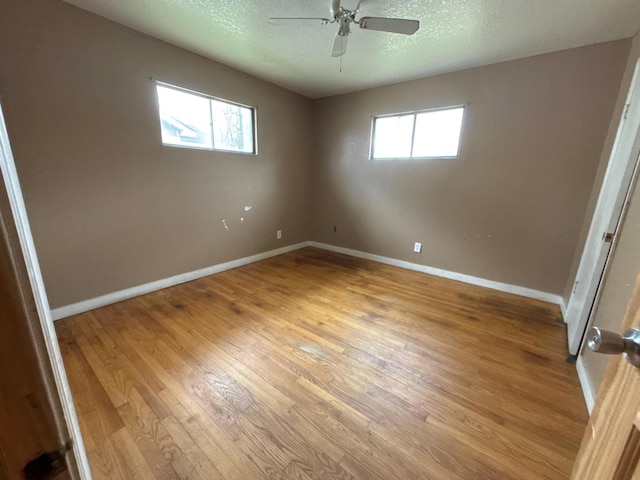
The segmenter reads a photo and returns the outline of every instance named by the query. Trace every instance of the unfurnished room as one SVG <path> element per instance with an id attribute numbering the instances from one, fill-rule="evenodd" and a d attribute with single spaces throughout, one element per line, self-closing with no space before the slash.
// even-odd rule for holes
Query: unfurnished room
<path id="1" fill-rule="evenodd" d="M 278 0 L 227 2 L 220 0 L 0 0 L 0 211 L 2 239 L 0 281 L 0 479 L 399 480 L 619 480 L 640 478 L 640 209 L 637 176 L 640 151 L 640 2 L 634 0 L 509 1 L 505 0 Z"/>

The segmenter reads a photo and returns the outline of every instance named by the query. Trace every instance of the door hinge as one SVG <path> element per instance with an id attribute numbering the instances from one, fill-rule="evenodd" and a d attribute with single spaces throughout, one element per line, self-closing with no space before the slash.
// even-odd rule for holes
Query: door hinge
<path id="1" fill-rule="evenodd" d="M 52 479 L 61 473 L 67 470 L 66 458 L 66 454 L 72 447 L 72 442 L 70 439 L 66 445 L 58 450 L 42 453 L 26 464 L 23 470 L 25 480 L 47 480 Z"/>
<path id="2" fill-rule="evenodd" d="M 625 120 L 627 119 L 631 104 L 625 104 L 624 110 L 623 113 L 623 119 Z"/>
<path id="3" fill-rule="evenodd" d="M 577 290 L 578 286 L 580 282 L 579 281 L 575 281 L 572 293 L 575 294 Z"/>

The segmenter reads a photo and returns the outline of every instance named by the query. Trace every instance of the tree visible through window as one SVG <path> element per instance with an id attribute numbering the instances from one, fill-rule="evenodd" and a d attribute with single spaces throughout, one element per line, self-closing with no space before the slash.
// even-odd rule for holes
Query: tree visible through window
<path id="1" fill-rule="evenodd" d="M 212 117 L 214 144 L 219 149 L 244 152 L 253 152 L 253 113 L 252 109 L 247 108 L 225 102 L 215 100 L 211 100 Z"/>
<path id="2" fill-rule="evenodd" d="M 165 85 L 156 84 L 162 137 L 162 143 L 166 145 L 245 153 L 256 153 L 254 133 L 255 129 L 255 109 Z"/>

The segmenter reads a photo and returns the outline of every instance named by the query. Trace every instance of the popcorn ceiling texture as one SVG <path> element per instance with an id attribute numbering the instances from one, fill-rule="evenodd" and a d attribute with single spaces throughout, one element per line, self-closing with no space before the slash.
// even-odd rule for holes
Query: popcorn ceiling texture
<path id="1" fill-rule="evenodd" d="M 572 0 L 550 1 L 512 0 L 407 0 L 400 2 L 381 0 L 362 0 L 361 15 L 419 19 L 422 28 L 412 37 L 353 28 L 347 54 L 343 59 L 341 73 L 338 59 L 329 57 L 337 24 L 321 26 L 274 26 L 268 23 L 269 17 L 329 17 L 329 0 L 262 0 L 258 1 L 196 0 L 64 0 L 74 5 L 251 74 L 309 97 L 315 98 L 432 75 L 608 41 L 632 37 L 640 27 L 640 3 L 636 0 Z M 342 0 L 344 8 L 354 9 L 358 0 Z"/>

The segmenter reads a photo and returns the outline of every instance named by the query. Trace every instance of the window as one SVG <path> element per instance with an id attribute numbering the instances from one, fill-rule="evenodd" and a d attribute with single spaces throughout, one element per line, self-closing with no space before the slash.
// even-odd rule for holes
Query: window
<path id="1" fill-rule="evenodd" d="M 376 159 L 431 158 L 457 158 L 459 151 L 460 138 L 464 107 L 458 107 L 442 109 L 373 117 L 372 149 L 371 158 Z"/>
<path id="2" fill-rule="evenodd" d="M 228 102 L 166 85 L 156 84 L 157 91 L 162 139 L 164 145 L 255 154 L 255 109 L 237 104 Z"/>

